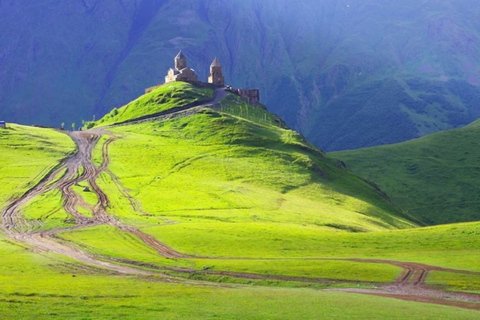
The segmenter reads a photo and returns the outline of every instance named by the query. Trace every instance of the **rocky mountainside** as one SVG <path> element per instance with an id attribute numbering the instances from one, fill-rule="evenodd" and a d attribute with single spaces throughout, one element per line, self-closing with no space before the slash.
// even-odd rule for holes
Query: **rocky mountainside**
<path id="1" fill-rule="evenodd" d="M 209 64 L 216 55 L 223 64 L 227 81 L 236 87 L 260 87 L 263 102 L 316 145 L 326 150 L 342 150 L 401 141 L 437 131 L 462 126 L 479 117 L 480 73 L 479 8 L 474 0 L 406 0 L 391 2 L 376 0 L 300 0 L 293 3 L 287 0 L 93 0 L 71 1 L 47 0 L 0 0 L 0 118 L 28 124 L 34 123 L 57 126 L 100 117 L 112 108 L 120 106 L 140 95 L 145 88 L 161 82 L 176 53 L 182 49 L 201 78 L 206 79 Z"/>

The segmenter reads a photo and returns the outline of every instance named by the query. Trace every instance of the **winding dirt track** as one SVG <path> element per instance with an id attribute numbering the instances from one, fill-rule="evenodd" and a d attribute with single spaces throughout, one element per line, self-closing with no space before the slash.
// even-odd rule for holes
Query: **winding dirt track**
<path id="1" fill-rule="evenodd" d="M 190 258 L 220 260 L 277 260 L 275 259 L 253 259 L 206 257 L 193 256 L 180 253 L 134 227 L 123 223 L 108 213 L 109 202 L 108 197 L 96 182 L 100 174 L 105 173 L 109 175 L 123 196 L 127 198 L 135 212 L 144 214 L 139 203 L 131 196 L 112 172 L 108 170 L 109 161 L 108 147 L 117 138 L 109 132 L 96 129 L 87 131 L 67 133 L 75 141 L 78 150 L 74 155 L 64 160 L 40 182 L 21 197 L 11 202 L 2 212 L 2 228 L 5 234 L 16 240 L 27 244 L 36 250 L 55 253 L 66 256 L 87 264 L 107 269 L 118 273 L 140 275 L 160 275 L 168 279 L 164 272 L 171 271 L 190 274 L 197 273 L 252 279 L 324 283 L 333 283 L 333 280 L 283 276 L 279 275 L 267 275 L 209 270 L 202 271 L 186 268 L 161 268 L 136 261 L 121 260 L 103 256 L 98 256 L 82 250 L 70 243 L 59 239 L 56 235 L 62 232 L 100 225 L 112 226 L 137 237 L 164 257 L 174 259 Z M 416 263 L 373 259 L 347 259 L 308 258 L 304 260 L 340 260 L 367 263 L 389 264 L 400 267 L 404 270 L 394 283 L 373 290 L 351 289 L 340 289 L 347 292 L 375 295 L 415 301 L 454 306 L 464 308 L 480 310 L 480 295 L 436 290 L 425 285 L 425 280 L 429 271 L 444 271 L 465 274 L 480 275 L 480 272 L 475 272 L 443 268 Z M 39 225 L 24 218 L 21 208 L 35 197 L 55 189 L 60 190 L 64 199 L 63 207 L 71 215 L 75 225 L 68 228 L 49 230 L 40 230 Z M 73 190 L 73 186 L 86 181 L 98 198 L 98 203 L 93 206 L 88 204 Z M 92 161 L 92 152 L 102 135 L 108 135 L 109 139 L 102 145 L 103 162 L 97 168 Z M 79 206 L 88 209 L 92 214 L 89 218 L 78 211 Z M 219 100 L 224 94 L 216 95 L 215 101 Z"/>
<path id="2" fill-rule="evenodd" d="M 342 289 L 336 290 L 347 292 L 374 295 L 412 301 L 439 304 L 476 310 L 480 310 L 480 295 L 471 293 L 453 292 L 435 289 L 426 285 L 425 282 L 429 271 L 441 271 L 461 274 L 474 275 L 480 275 L 480 272 L 476 272 L 465 270 L 460 270 L 427 265 L 418 263 L 412 263 L 389 260 L 367 259 L 344 259 L 349 261 L 371 263 L 389 264 L 400 267 L 404 269 L 394 283 L 383 286 L 375 290 L 363 289 Z"/>
<path id="3" fill-rule="evenodd" d="M 61 241 L 54 236 L 59 233 L 66 231 L 99 225 L 111 225 L 121 228 L 126 228 L 143 236 L 150 237 L 129 226 L 125 226 L 105 212 L 108 205 L 108 198 L 98 186 L 95 180 L 102 171 L 96 169 L 91 159 L 92 149 L 99 140 L 100 134 L 91 132 L 68 133 L 76 143 L 79 150 L 75 155 L 63 161 L 60 165 L 35 187 L 13 202 L 2 211 L 3 225 L 4 232 L 12 238 L 26 243 L 38 250 L 57 253 L 92 265 L 112 270 L 120 273 L 133 274 L 150 274 L 152 273 L 103 261 L 93 255 L 83 251 L 70 244 Z M 37 230 L 22 215 L 21 207 L 37 196 L 55 189 L 61 190 L 64 199 L 63 208 L 71 215 L 75 222 L 75 226 L 67 228 L 51 230 Z M 87 204 L 73 191 L 72 186 L 83 181 L 87 181 L 92 189 L 97 195 L 100 203 L 93 207 Z M 90 209 L 94 217 L 86 217 L 77 211 L 78 204 Z M 66 169 L 65 174 L 57 180 L 57 176 Z"/>

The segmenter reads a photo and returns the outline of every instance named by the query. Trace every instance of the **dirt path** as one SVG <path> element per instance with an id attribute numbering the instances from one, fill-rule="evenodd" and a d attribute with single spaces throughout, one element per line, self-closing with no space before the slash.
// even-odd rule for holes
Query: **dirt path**
<path id="1" fill-rule="evenodd" d="M 108 165 L 108 157 L 106 161 L 97 169 L 91 159 L 92 151 L 103 132 L 99 131 L 75 132 L 69 134 L 78 146 L 76 154 L 62 162 L 60 166 L 52 172 L 36 186 L 5 208 L 2 213 L 3 227 L 6 234 L 15 239 L 26 243 L 39 250 L 57 253 L 90 264 L 110 269 L 120 273 L 135 274 L 150 274 L 150 273 L 129 267 L 121 266 L 99 260 L 93 255 L 82 251 L 70 244 L 64 243 L 55 237 L 58 233 L 100 225 L 110 225 L 131 233 L 166 257 L 177 258 L 184 256 L 159 242 L 151 236 L 143 233 L 135 228 L 122 223 L 107 213 L 108 203 L 108 197 L 98 186 L 96 182 L 97 177 L 103 172 Z M 60 190 L 64 198 L 63 207 L 71 215 L 75 222 L 74 227 L 51 230 L 36 230 L 23 216 L 21 208 L 37 196 L 55 189 Z M 94 206 L 87 205 L 79 195 L 72 189 L 74 185 L 85 181 L 88 182 L 92 191 L 96 194 L 99 200 L 98 204 Z M 92 217 L 86 217 L 77 210 L 78 205 L 89 206 L 92 211 Z M 103 148 L 105 155 L 109 145 L 115 138 L 111 138 L 105 144 Z M 66 168 L 66 173 L 55 182 L 56 177 Z"/>
<path id="2" fill-rule="evenodd" d="M 474 275 L 480 275 L 480 272 L 453 269 L 427 265 L 418 263 L 412 263 L 389 260 L 367 259 L 343 259 L 349 261 L 369 263 L 389 264 L 403 268 L 402 272 L 394 283 L 382 286 L 375 290 L 365 289 L 338 289 L 337 291 L 374 295 L 399 299 L 403 300 L 445 305 L 470 309 L 480 310 L 480 295 L 471 293 L 455 292 L 451 292 L 432 288 L 424 284 L 429 271 L 440 271 L 463 274 Z"/>
<path id="3" fill-rule="evenodd" d="M 191 256 L 183 254 L 165 245 L 150 235 L 146 234 L 134 227 L 123 223 L 108 213 L 109 198 L 96 182 L 101 173 L 108 174 L 123 196 L 129 200 L 133 211 L 146 216 L 137 200 L 132 197 L 114 174 L 108 170 L 110 159 L 108 155 L 109 146 L 117 138 L 111 133 L 98 128 L 89 131 L 68 133 L 75 142 L 78 150 L 74 155 L 64 160 L 40 182 L 21 197 L 9 204 L 2 212 L 2 228 L 7 235 L 14 239 L 25 243 L 39 251 L 56 253 L 88 264 L 124 274 L 147 275 L 165 275 L 166 271 L 191 274 L 195 273 L 262 280 L 271 280 L 322 283 L 334 283 L 334 280 L 283 276 L 209 270 L 198 270 L 186 268 L 160 268 L 136 261 L 122 260 L 99 256 L 82 250 L 71 243 L 62 240 L 57 237 L 58 233 L 96 226 L 105 225 L 112 226 L 133 235 L 164 257 L 172 259 L 190 258 L 212 260 L 277 260 L 275 259 L 251 259 Z M 446 305 L 480 310 L 480 295 L 436 290 L 424 285 L 429 271 L 444 271 L 465 274 L 480 275 L 480 272 L 475 272 L 443 268 L 416 263 L 374 259 L 348 259 L 308 258 L 304 260 L 340 260 L 364 263 L 388 264 L 403 268 L 403 271 L 394 283 L 380 287 L 376 290 L 348 289 L 340 289 L 346 292 L 385 296 L 393 298 Z M 72 217 L 75 223 L 73 227 L 50 230 L 39 230 L 40 226 L 24 218 L 21 208 L 37 196 L 56 189 L 60 190 L 64 199 L 63 207 Z M 86 203 L 73 189 L 75 185 L 82 182 L 87 183 L 98 198 L 98 203 L 93 206 Z M 92 152 L 103 134 L 110 137 L 102 146 L 102 164 L 97 168 L 92 160 Z M 86 208 L 93 214 L 87 217 L 78 211 L 79 206 Z M 219 92 L 215 99 L 221 99 L 225 93 Z M 63 175 L 58 177 L 64 171 Z"/>
<path id="4" fill-rule="evenodd" d="M 161 255 L 168 258 L 186 258 L 191 256 L 182 254 L 161 243 L 153 237 L 131 226 L 122 223 L 106 212 L 109 205 L 108 197 L 98 185 L 96 180 L 103 171 L 109 174 L 114 182 L 120 189 L 122 193 L 130 202 L 134 211 L 142 211 L 139 203 L 127 193 L 114 174 L 107 170 L 109 162 L 108 147 L 116 138 L 101 128 L 87 131 L 67 133 L 77 145 L 77 152 L 72 156 L 62 161 L 56 169 L 51 172 L 35 186 L 19 198 L 11 202 L 2 212 L 2 228 L 6 234 L 13 238 L 27 243 L 42 250 L 54 252 L 71 257 L 80 261 L 92 264 L 105 266 L 105 262 L 99 262 L 91 255 L 80 251 L 73 246 L 53 240 L 57 234 L 69 230 L 101 225 L 110 225 L 135 235 L 147 245 L 155 249 Z M 43 231 L 37 231 L 41 226 L 24 218 L 21 208 L 36 197 L 56 189 L 60 190 L 64 200 L 63 207 L 72 217 L 75 223 L 74 227 L 67 229 L 62 229 Z M 144 121 L 150 121 L 159 117 L 171 116 L 190 109 L 208 107 L 216 104 L 225 97 L 227 93 L 223 87 L 216 90 L 212 101 L 175 108 L 162 113 L 149 116 L 148 119 L 138 119 L 127 122 L 132 123 Z M 89 205 L 74 191 L 72 187 L 82 182 L 87 182 L 98 199 L 98 203 L 94 206 Z M 104 133 L 111 136 L 103 145 L 102 150 L 103 162 L 97 169 L 92 161 L 92 152 L 100 138 Z M 87 217 L 78 211 L 78 207 L 83 207 L 92 212 L 92 217 Z M 63 176 L 57 178 L 63 170 L 67 171 Z M 125 273 L 132 273 L 129 268 Z M 116 271 L 122 271 L 115 266 Z"/>

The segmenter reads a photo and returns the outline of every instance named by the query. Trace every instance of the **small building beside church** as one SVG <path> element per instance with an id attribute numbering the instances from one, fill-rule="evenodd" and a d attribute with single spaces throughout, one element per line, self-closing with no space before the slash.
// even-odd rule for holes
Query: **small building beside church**
<path id="1" fill-rule="evenodd" d="M 260 94 L 258 89 L 237 89 L 236 92 L 239 95 L 245 98 L 252 104 L 259 103 L 260 99 Z"/>

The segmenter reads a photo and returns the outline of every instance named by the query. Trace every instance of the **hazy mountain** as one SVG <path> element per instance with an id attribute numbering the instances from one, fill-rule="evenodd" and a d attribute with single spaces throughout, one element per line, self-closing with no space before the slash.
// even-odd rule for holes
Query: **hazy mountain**
<path id="1" fill-rule="evenodd" d="M 93 0 L 71 1 L 47 0 L 0 0 L 0 117 L 12 121 L 53 125 L 101 116 L 113 107 L 122 105 L 141 94 L 144 88 L 161 82 L 177 51 L 182 48 L 201 78 L 206 78 L 209 64 L 217 55 L 224 67 L 227 81 L 236 87 L 260 87 L 264 103 L 321 148 L 328 150 L 345 149 L 401 141 L 437 131 L 465 125 L 480 116 L 480 107 L 476 102 L 480 96 L 480 23 L 477 19 L 480 9 L 473 0 L 406 0 L 391 2 L 376 0 L 300 0 L 295 2 L 284 0 Z"/>

